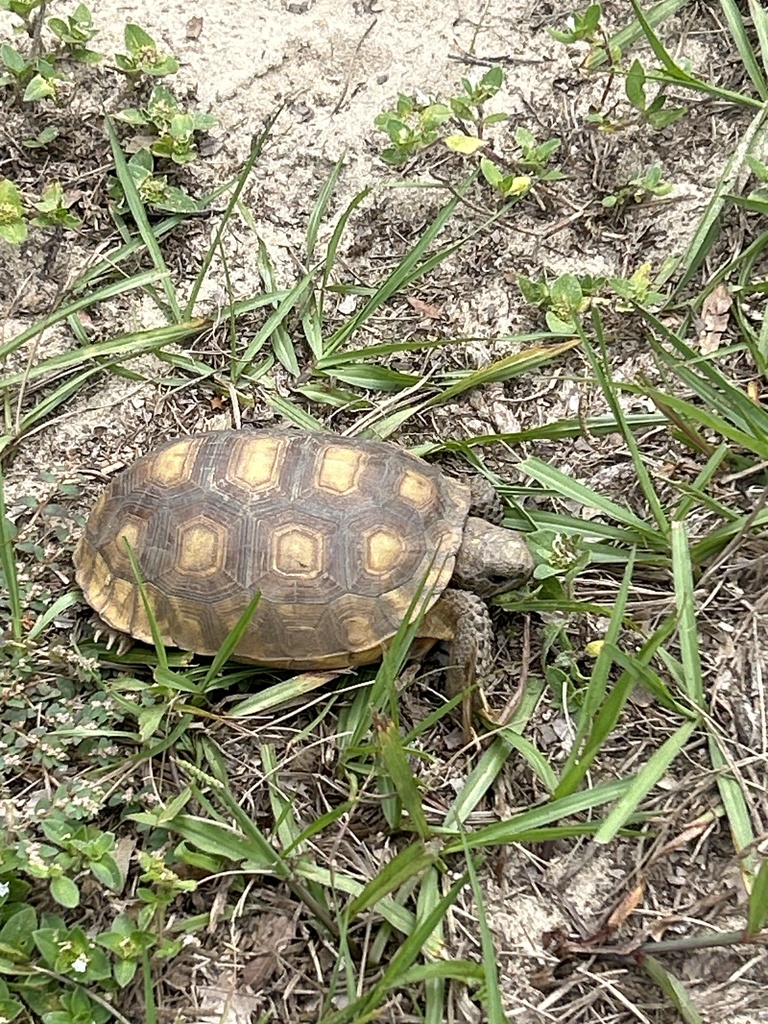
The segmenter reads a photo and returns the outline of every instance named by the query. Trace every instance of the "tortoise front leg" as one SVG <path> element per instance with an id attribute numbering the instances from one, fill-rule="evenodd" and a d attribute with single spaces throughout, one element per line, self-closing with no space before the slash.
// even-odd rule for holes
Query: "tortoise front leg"
<path id="1" fill-rule="evenodd" d="M 465 739 L 469 740 L 473 734 L 473 721 L 476 714 L 486 708 L 484 694 L 478 682 L 490 669 L 492 644 L 494 636 L 487 604 L 477 595 L 467 591 L 447 589 L 426 615 L 419 631 L 419 636 L 443 641 L 447 644 L 449 664 L 446 673 L 446 693 L 451 698 L 463 692 L 462 722 Z"/>

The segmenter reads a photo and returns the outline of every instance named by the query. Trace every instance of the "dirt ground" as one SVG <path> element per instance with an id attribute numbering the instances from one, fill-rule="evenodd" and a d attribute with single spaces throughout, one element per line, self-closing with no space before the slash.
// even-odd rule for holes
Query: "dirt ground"
<path id="1" fill-rule="evenodd" d="M 541 326 L 514 283 L 516 274 L 590 273 L 621 276 L 685 249 L 744 122 L 688 97 L 684 126 L 657 133 L 637 128 L 615 135 L 598 133 L 583 119 L 606 85 L 581 71 L 584 46 L 563 47 L 548 35 L 573 9 L 565 0 L 216 0 L 204 4 L 95 1 L 92 7 L 101 52 L 121 51 L 124 21 L 137 21 L 182 62 L 173 88 L 218 121 L 188 179 L 200 192 L 237 174 L 263 121 L 282 105 L 275 128 L 243 196 L 250 220 L 238 219 L 227 241 L 227 272 L 236 298 L 259 293 L 259 239 L 269 251 L 280 286 L 294 282 L 313 202 L 342 154 L 345 162 L 320 241 L 328 240 L 336 218 L 363 188 L 375 185 L 343 237 L 337 270 L 351 281 L 368 283 L 401 254 L 446 198 L 432 189 L 391 189 L 400 174 L 380 162 L 383 139 L 372 120 L 402 92 L 449 96 L 462 75 L 477 75 L 494 61 L 503 64 L 508 82 L 491 104 L 544 139 L 559 136 L 567 187 L 520 206 L 471 240 L 422 284 L 415 297 L 440 311 L 440 320 L 428 319 L 400 296 L 361 341 L 464 338 L 414 369 L 482 366 L 514 351 L 506 336 Z M 637 868 L 637 849 L 628 839 L 603 848 L 585 840 L 542 849 L 509 848 L 485 864 L 483 882 L 509 1022 L 648 1021 L 669 1024 L 677 1018 L 642 974 L 585 961 L 551 990 L 536 980 L 554 962 L 542 939 L 550 929 L 593 933 Z M 11 518 L 23 517 L 26 497 L 45 498 L 53 477 L 79 483 L 85 508 L 107 476 L 168 434 L 236 425 L 228 408 L 212 404 L 210 391 L 168 388 L 169 365 L 144 355 L 130 364 L 145 380 L 105 375 L 90 382 L 56 418 L 23 440 L 6 469 L 6 498 Z M 607 411 L 579 356 L 571 356 L 513 385 L 491 385 L 432 412 L 395 439 L 407 443 L 516 430 L 563 418 Z M 6 311 L 2 342 L 44 314 L 94 251 L 87 235 L 0 249 L 0 300 Z M 707 1024 L 767 1023 L 765 956 L 726 950 L 676 956 L 673 965 Z M 712 920 L 705 899 L 722 895 L 717 928 L 736 927 L 741 895 L 730 843 L 713 828 L 699 842 L 666 860 L 651 880 L 652 903 L 643 913 L 669 914 L 699 897 L 702 922 Z M 533 453 L 614 498 L 634 494 L 633 466 L 614 443 L 594 440 L 587 451 L 578 440 L 516 452 L 489 449 L 486 462 L 505 478 L 514 477 L 517 458 Z M 278 984 L 292 986 L 284 1001 L 249 989 L 223 1019 L 216 984 L 228 985 L 226 970 L 170 979 L 200 1007 L 186 1020 L 244 1022 L 271 1006 L 276 1021 L 314 1020 L 290 971 L 303 957 L 298 932 Z M 731 54 L 714 5 L 694 2 L 663 26 L 668 46 L 702 70 L 727 67 Z M 596 212 L 593 201 L 656 161 L 674 190 L 650 210 L 639 206 L 613 221 Z M 101 307 L 99 321 L 87 325 L 98 337 L 162 324 L 157 307 L 135 295 Z M 184 296 L 214 227 L 202 218 L 169 242 L 169 261 Z M 716 622 L 709 653 L 724 688 L 741 673 L 755 679 L 754 658 L 728 645 L 735 626 L 726 610 Z M 512 760 L 500 777 L 485 812 L 491 821 L 535 802 L 538 784 L 529 771 L 516 777 Z M 655 370 L 640 334 L 612 323 L 611 359 L 617 378 L 630 380 Z M 562 708 L 542 707 L 535 718 L 536 742 L 556 763 L 566 757 L 570 721 Z M 469 902 L 459 906 L 448 945 L 455 956 L 477 956 L 478 940 Z M 100 76 L 94 96 L 83 96 L 73 114 L 81 127 L 94 124 L 120 83 Z M 457 157 L 447 154 L 408 169 L 410 179 L 456 179 Z M 228 301 L 221 267 L 216 262 L 197 309 L 209 314 Z M 628 751 L 642 746 L 643 709 L 613 750 L 617 772 Z M 264 426 L 281 420 L 266 396 L 255 393 L 243 419 Z M 73 342 L 65 324 L 46 333 L 32 359 L 67 349 Z M 607 24 L 616 29 L 631 16 L 629 1 L 605 2 Z M 467 233 L 480 223 L 472 209 L 460 209 L 451 237 Z M 659 789 L 658 814 L 663 823 L 667 798 L 688 783 L 676 776 Z M 441 806 L 452 795 L 436 764 L 432 798 Z M 454 1021 L 480 1022 L 475 1006 L 456 1003 Z M 291 381 L 277 368 L 269 387 L 277 394 L 291 394 Z M 9 360 L 8 370 L 23 368 L 30 353 L 23 349 Z M 86 194 L 98 186 L 98 164 L 80 186 Z M 339 430 L 354 426 L 347 412 L 329 420 Z M 395 1006 L 386 1021 L 415 1020 Z M 628 410 L 650 413 L 650 404 L 635 398 Z M 364 858 L 378 862 L 377 834 Z M 328 310 L 332 327 L 349 309 Z M 652 709 L 646 721 L 650 743 L 654 727 Z M 703 806 L 689 795 L 691 816 Z M 653 456 L 664 461 L 664 440 Z M 202 18 L 199 36 L 189 23 Z"/>

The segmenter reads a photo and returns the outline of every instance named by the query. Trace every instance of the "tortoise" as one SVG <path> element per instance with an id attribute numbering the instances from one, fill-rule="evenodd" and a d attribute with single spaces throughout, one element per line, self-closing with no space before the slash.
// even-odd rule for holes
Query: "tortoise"
<path id="1" fill-rule="evenodd" d="M 111 629 L 151 644 L 152 634 L 129 555 L 132 550 L 163 643 L 204 655 L 214 655 L 258 591 L 261 599 L 234 653 L 237 660 L 284 669 L 341 669 L 378 661 L 410 609 L 423 617 L 417 633 L 422 649 L 441 639 L 449 644 L 446 690 L 452 696 L 474 682 L 488 665 L 492 632 L 486 599 L 519 586 L 531 575 L 532 559 L 522 535 L 477 516 L 501 507 L 497 494 L 484 479 L 467 485 L 392 443 L 285 429 L 223 430 L 177 438 L 147 454 L 114 478 L 95 503 L 74 554 L 76 578 L 89 604 Z"/>

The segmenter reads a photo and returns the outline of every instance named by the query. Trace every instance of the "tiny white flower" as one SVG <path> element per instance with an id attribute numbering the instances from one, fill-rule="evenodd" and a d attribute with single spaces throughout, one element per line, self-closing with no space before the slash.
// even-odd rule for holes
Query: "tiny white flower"
<path id="1" fill-rule="evenodd" d="M 10 886 L 8 882 L 0 882 L 0 898 L 3 898 L 8 895 Z M 4 1024 L 1 1018 L 0 1020 L 0 1024 Z"/>
<path id="2" fill-rule="evenodd" d="M 90 959 L 82 952 L 72 964 L 72 970 L 78 973 L 84 973 L 86 970 Z"/>

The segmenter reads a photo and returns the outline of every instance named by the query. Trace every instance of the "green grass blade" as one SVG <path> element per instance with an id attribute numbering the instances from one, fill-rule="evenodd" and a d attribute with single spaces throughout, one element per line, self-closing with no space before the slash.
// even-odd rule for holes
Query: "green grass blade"
<path id="1" fill-rule="evenodd" d="M 267 687 L 237 703 L 227 710 L 227 717 L 235 719 L 242 719 L 254 716 L 259 716 L 285 705 L 300 702 L 315 690 L 324 686 L 338 676 L 338 672 L 314 672 L 297 675 L 288 680 Z"/>
<path id="2" fill-rule="evenodd" d="M 677 522 L 673 524 L 671 536 L 675 595 L 682 662 L 684 671 L 684 684 L 687 695 L 694 707 L 704 709 L 704 690 L 698 641 L 698 629 L 695 608 L 695 598 L 687 534 L 683 523 Z"/>
<path id="3" fill-rule="evenodd" d="M 146 331 L 118 336 L 107 341 L 95 343 L 89 346 L 56 354 L 34 365 L 27 370 L 11 374 L 0 381 L 0 388 L 7 388 L 29 381 L 39 379 L 91 360 L 120 361 L 135 358 L 144 353 L 158 350 L 167 345 L 177 344 L 197 335 L 207 322 L 194 321 L 185 324 L 171 325 Z"/>
<path id="4" fill-rule="evenodd" d="M 734 848 L 740 857 L 740 865 L 745 887 L 748 892 L 752 889 L 755 876 L 761 866 L 759 856 L 753 851 L 756 838 L 752 824 L 752 814 L 740 780 L 725 755 L 718 738 L 710 728 L 709 749 L 713 770 L 717 772 L 717 783 Z"/>
<path id="5" fill-rule="evenodd" d="M 424 1024 L 445 1024 L 445 999 L 446 989 L 445 980 L 439 977 L 425 978 L 425 1001 Z M 418 918 L 422 918 L 432 911 L 439 901 L 442 887 L 441 876 L 437 868 L 433 867 L 426 870 L 422 879 L 418 894 L 417 907 Z M 425 952 L 428 943 L 435 943 L 442 947 L 444 943 L 444 922 L 441 920 L 425 944 Z"/>
<path id="6" fill-rule="evenodd" d="M 557 358 L 580 344 L 580 339 L 570 339 L 565 342 L 523 350 L 480 369 L 463 373 L 461 378 L 427 401 L 425 408 L 430 408 L 452 400 L 457 396 L 476 387 L 493 382 L 504 381 L 534 370 Z"/>
<path id="7" fill-rule="evenodd" d="M 306 859 L 301 859 L 294 866 L 295 873 L 304 880 L 316 883 L 328 890 L 342 892 L 355 897 L 363 891 L 363 885 L 359 880 L 348 875 L 342 871 L 326 869 Z M 416 917 L 413 912 L 400 905 L 390 897 L 385 896 L 378 901 L 375 908 L 389 924 L 404 936 L 413 933 L 416 922 Z M 424 952 L 431 956 L 438 956 L 442 951 L 442 944 L 430 936 L 425 943 Z"/>
<path id="8" fill-rule="evenodd" d="M 67 380 L 45 397 L 28 412 L 23 415 L 18 423 L 14 425 L 12 438 L 17 441 L 22 437 L 26 435 L 38 424 L 49 423 L 54 412 L 80 390 L 87 381 L 101 372 L 101 368 L 97 366 L 88 369 Z M 0 453 L 5 448 L 12 436 L 0 438 Z"/>
<path id="9" fill-rule="evenodd" d="M 109 300 L 129 291 L 146 287 L 149 284 L 159 282 L 168 272 L 155 270 L 143 272 L 127 278 L 122 278 L 55 310 L 11 339 L 0 347 L 0 360 L 4 359 L 13 352 L 57 323 L 74 316 L 79 312 L 101 302 Z"/>
<path id="10" fill-rule="evenodd" d="M 482 755 L 470 773 L 451 806 L 443 822 L 443 827 L 447 829 L 455 829 L 465 822 L 489 790 L 516 748 L 516 743 L 529 720 L 544 690 L 543 681 L 529 678 L 524 695 L 513 717 Z"/>
<path id="11" fill-rule="evenodd" d="M 727 200 L 728 194 L 734 191 L 744 167 L 746 155 L 753 152 L 764 134 L 768 108 L 761 106 L 750 124 L 742 134 L 738 144 L 733 151 L 717 184 L 703 216 L 683 256 L 679 266 L 681 273 L 671 297 L 671 301 L 677 299 L 697 272 L 718 237 L 720 232 L 719 219 Z"/>
<path id="12" fill-rule="evenodd" d="M 480 933 L 485 993 L 484 1003 L 487 1016 L 487 1024 L 508 1024 L 508 1020 L 504 1012 L 498 970 L 496 949 L 485 911 L 485 902 L 483 890 L 470 851 L 465 842 L 464 853 L 468 876 L 473 893 Z"/>
<path id="13" fill-rule="evenodd" d="M 42 636 L 46 629 L 57 617 L 70 608 L 80 604 L 81 599 L 78 591 L 63 593 L 42 613 L 38 617 L 28 634 L 28 640 L 33 641 Z M 3 514 L 2 503 L 2 480 L 0 476 L 0 518 Z M 0 534 L 0 543 L 3 543 L 3 538 Z"/>
<path id="14" fill-rule="evenodd" d="M 639 21 L 634 20 L 608 39 L 608 52 L 617 49 L 624 53 L 635 43 L 644 36 L 643 30 Z M 689 1 L 687 0 L 662 0 L 645 13 L 646 22 L 654 28 L 673 15 Z M 598 48 L 589 55 L 583 66 L 588 70 L 594 70 L 604 65 L 608 60 L 608 54 L 604 48 Z"/>
<path id="15" fill-rule="evenodd" d="M 425 254 L 452 216 L 464 193 L 474 179 L 474 174 L 441 209 L 416 243 L 376 290 L 374 294 L 362 309 L 326 340 L 326 355 L 342 348 L 359 328 L 379 308 L 393 296 L 433 269 L 464 244 L 464 239 L 447 245 L 430 256 Z"/>
<path id="16" fill-rule="evenodd" d="M 170 674 L 167 655 L 157 621 L 151 606 L 138 562 L 129 542 L 125 539 L 125 547 L 134 577 L 139 590 L 142 602 L 149 624 L 156 652 L 157 660 L 156 674 Z"/>
<path id="17" fill-rule="evenodd" d="M 261 131 L 253 140 L 248 158 L 238 176 L 232 193 L 193 283 L 187 303 L 184 310 L 183 319 L 191 318 L 198 295 L 207 275 L 214 257 L 220 246 L 226 229 L 255 163 L 259 158 L 270 135 L 275 122 L 283 108 L 281 106 L 267 118 Z"/>
<path id="18" fill-rule="evenodd" d="M 420 954 L 426 941 L 453 904 L 466 883 L 466 877 L 461 877 L 451 887 L 447 894 L 422 918 L 418 919 L 412 931 L 397 949 L 378 982 L 374 984 L 370 991 L 350 1005 L 341 1010 L 324 1017 L 321 1024 L 362 1024 L 363 1021 L 375 1019 L 375 1014 L 391 989 L 401 985 L 403 977 Z"/>
<path id="19" fill-rule="evenodd" d="M 594 307 L 592 313 L 592 322 L 601 350 L 601 359 L 598 358 L 584 333 L 580 330 L 583 346 L 589 362 L 620 429 L 631 455 L 634 467 L 644 495 L 657 526 L 663 536 L 669 533 L 669 522 L 648 472 L 638 444 L 626 421 L 615 387 L 609 376 L 609 363 L 602 323 L 598 308 Z"/>
<path id="20" fill-rule="evenodd" d="M 283 326 L 286 318 L 291 311 L 303 297 L 311 285 L 311 275 L 306 275 L 291 288 L 288 294 L 278 305 L 248 345 L 243 355 L 233 361 L 231 369 L 231 381 L 236 384 L 268 339 L 272 338 L 276 330 Z"/>
<path id="21" fill-rule="evenodd" d="M 203 689 L 207 688 L 216 678 L 226 663 L 230 659 L 248 627 L 258 606 L 261 594 L 257 592 L 251 599 L 235 625 L 227 635 L 209 668 L 203 682 Z"/>
<path id="22" fill-rule="evenodd" d="M 310 271 L 314 256 L 319 230 L 327 211 L 334 192 L 346 158 L 346 153 L 343 153 L 337 161 L 319 193 L 308 219 L 306 241 L 306 271 Z"/>
<path id="23" fill-rule="evenodd" d="M 551 822 L 560 822 L 569 817 L 620 799 L 634 782 L 634 776 L 625 779 L 599 784 L 587 790 L 568 795 L 520 813 L 509 819 L 496 822 L 467 834 L 466 839 L 471 849 L 475 850 L 488 846 L 523 841 L 520 837 L 529 833 L 549 826 Z M 463 840 L 461 833 L 457 838 L 450 838 L 444 849 L 445 854 L 463 852 Z M 445 830 L 441 828 L 434 830 L 441 834 L 445 831 L 449 835 L 455 835 L 455 830 Z M 586 828 L 580 824 L 577 828 L 580 832 Z"/>
<path id="24" fill-rule="evenodd" d="M 249 870 L 267 871 L 279 878 L 287 878 L 288 870 L 282 862 L 278 854 L 260 832 L 258 838 L 244 835 L 239 829 L 224 823 L 186 814 L 180 814 L 167 822 L 167 826 L 196 848 L 210 854 L 228 859 L 236 864 L 245 864 Z"/>
<path id="25" fill-rule="evenodd" d="M 295 376 L 299 375 L 299 366 L 295 350 L 289 334 L 283 321 L 275 325 L 272 338 L 272 349 L 278 360 L 288 372 Z M 264 288 L 268 292 L 274 292 L 276 288 L 274 269 L 267 249 L 262 239 L 258 239 L 258 255 L 257 264 Z M 272 304 L 276 309 L 279 303 L 274 299 Z"/>
<path id="26" fill-rule="evenodd" d="M 559 470 L 535 457 L 530 457 L 519 464 L 520 471 L 536 480 L 545 487 L 550 488 L 556 493 L 568 499 L 577 501 L 589 508 L 594 509 L 611 519 L 635 530 L 646 538 L 648 543 L 658 547 L 666 547 L 665 540 L 662 534 L 630 511 L 568 476 Z"/>
<path id="27" fill-rule="evenodd" d="M 175 290 L 157 239 L 149 222 L 144 205 L 134 181 L 113 126 L 111 118 L 107 117 L 105 122 L 115 164 L 116 173 L 132 216 L 154 265 L 161 277 L 161 281 L 168 304 L 169 318 L 179 324 L 183 319 Z"/>
<path id="28" fill-rule="evenodd" d="M 680 1024 L 704 1024 L 703 1019 L 691 1002 L 685 987 L 655 958 L 645 954 L 638 958 L 640 965 L 649 977 L 661 990 L 667 997 L 680 1015 Z"/>
<path id="29" fill-rule="evenodd" d="M 274 821 L 272 832 L 276 834 L 283 851 L 290 848 L 299 853 L 297 842 L 300 831 L 293 809 L 293 801 L 287 797 L 278 784 L 277 778 L 278 764 L 274 744 L 263 744 L 259 747 L 262 765 L 268 788 L 270 804 Z"/>
<path id="30" fill-rule="evenodd" d="M 363 888 L 350 903 L 347 909 L 347 917 L 350 922 L 366 910 L 376 906 L 380 900 L 396 891 L 419 876 L 438 861 L 438 850 L 431 848 L 422 841 L 418 841 L 400 851 Z"/>
<path id="31" fill-rule="evenodd" d="M 591 736 L 593 747 L 597 738 L 593 730 L 598 713 L 604 702 L 613 661 L 610 648 L 617 643 L 624 621 L 624 616 L 635 564 L 634 553 L 631 553 L 625 569 L 621 586 L 615 600 L 615 604 L 604 641 L 592 670 L 580 710 L 578 726 L 569 755 L 564 766 L 560 782 L 555 789 L 555 796 L 559 798 L 574 791 L 584 776 L 586 770 L 582 758 L 586 741 Z M 607 738 L 607 732 L 602 738 Z"/>
<path id="32" fill-rule="evenodd" d="M 24 633 L 22 617 L 23 607 L 17 569 L 15 546 L 16 529 L 7 517 L 4 493 L 4 477 L 0 468 L 0 567 L 5 590 L 7 594 L 11 619 L 11 635 L 14 641 L 21 643 Z"/>
<path id="33" fill-rule="evenodd" d="M 716 86 L 708 81 L 699 79 L 685 71 L 676 64 L 661 42 L 648 21 L 637 0 L 629 0 L 651 48 L 664 69 L 662 73 L 651 74 L 647 77 L 675 85 L 686 87 L 694 91 L 703 92 L 711 96 L 737 105 L 755 108 L 761 106 L 760 102 L 742 94 Z"/>
<path id="34" fill-rule="evenodd" d="M 763 3 L 758 0 L 749 0 L 749 10 L 751 17 L 758 39 L 758 51 L 761 57 L 764 70 L 768 76 L 768 11 Z"/>
<path id="35" fill-rule="evenodd" d="M 411 826 L 423 840 L 428 839 L 432 833 L 423 809 L 419 788 L 405 752 L 396 723 L 392 721 L 382 721 L 375 719 L 374 724 L 378 749 L 384 769 L 396 791 L 403 807 L 408 813 Z"/>
<path id="36" fill-rule="evenodd" d="M 747 928 L 749 934 L 754 935 L 762 931 L 768 920 L 768 859 L 763 858 L 761 862 L 758 872 L 755 878 L 749 898 Z"/>
<path id="37" fill-rule="evenodd" d="M 606 844 L 612 841 L 619 832 L 636 813 L 641 802 L 665 774 L 674 760 L 682 750 L 699 725 L 697 721 L 688 721 L 681 726 L 650 756 L 612 810 L 604 820 L 594 837 L 596 843 Z"/>
<path id="38" fill-rule="evenodd" d="M 763 101 L 768 100 L 768 84 L 762 71 L 755 52 L 751 44 L 741 12 L 734 0 L 720 0 L 720 5 L 746 71 L 757 93 Z M 763 20 L 765 17 L 765 10 L 763 9 Z"/>

